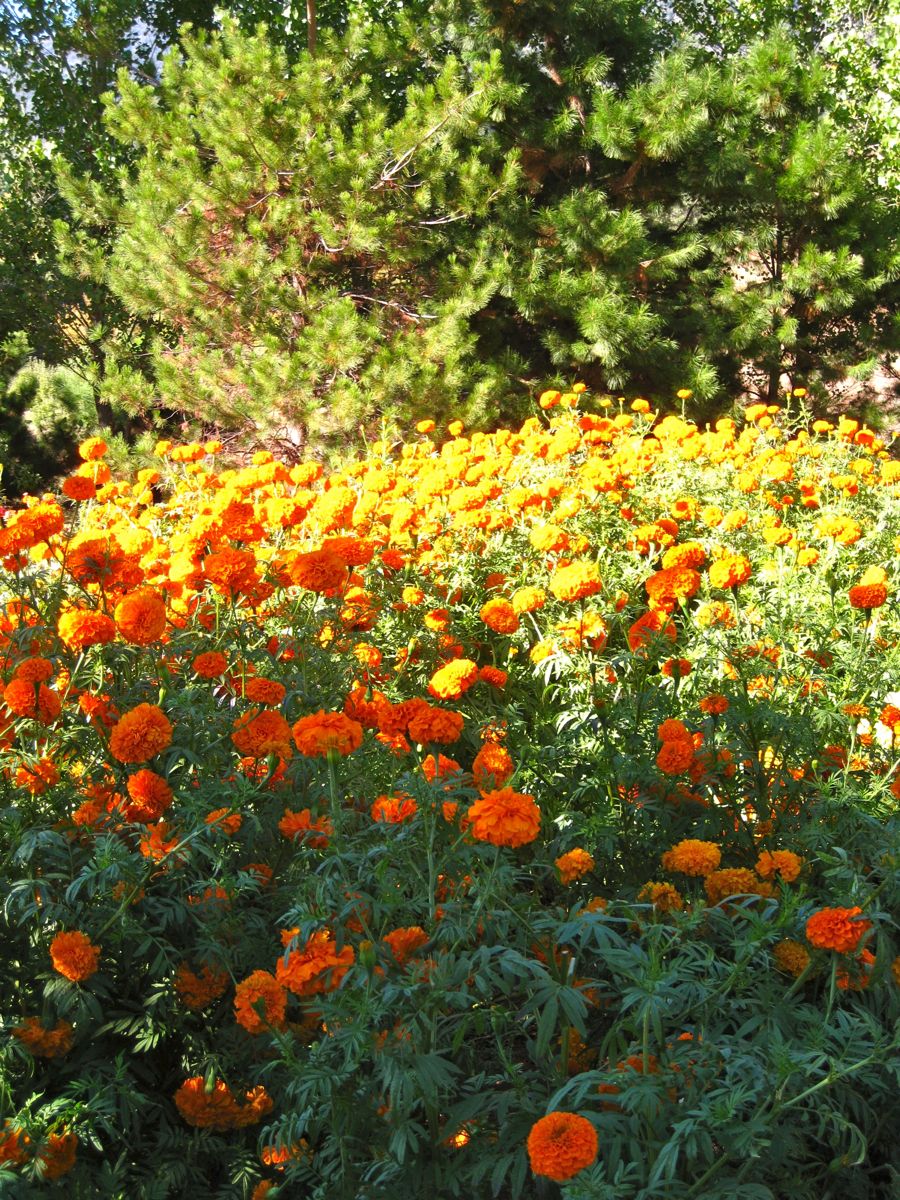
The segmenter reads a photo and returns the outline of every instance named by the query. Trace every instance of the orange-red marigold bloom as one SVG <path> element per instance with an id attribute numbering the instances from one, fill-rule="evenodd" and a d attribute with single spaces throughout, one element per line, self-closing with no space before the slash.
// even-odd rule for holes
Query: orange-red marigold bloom
<path id="1" fill-rule="evenodd" d="M 485 625 L 496 633 L 509 635 L 513 633 L 519 628 L 519 618 L 511 603 L 503 597 L 494 597 L 486 602 L 480 609 L 480 616 Z"/>
<path id="2" fill-rule="evenodd" d="M 806 923 L 806 935 L 809 942 L 817 948 L 832 950 L 841 953 L 850 953 L 857 948 L 861 939 L 872 927 L 872 921 L 856 919 L 863 911 L 858 905 L 848 908 L 842 907 L 826 907 L 811 915 Z"/>
<path id="3" fill-rule="evenodd" d="M 556 1182 L 565 1182 L 593 1163 L 597 1157 L 599 1146 L 596 1129 L 590 1121 L 578 1114 L 560 1111 L 555 1111 L 538 1120 L 532 1127 L 527 1140 L 527 1150 L 532 1171 L 535 1175 L 544 1176 Z"/>
<path id="4" fill-rule="evenodd" d="M 476 839 L 498 846 L 518 847 L 534 841 L 540 830 L 541 812 L 532 795 L 515 792 L 511 787 L 504 787 L 484 794 L 469 807 L 465 820 L 466 826 Z"/>
<path id="5" fill-rule="evenodd" d="M 568 884 L 578 879 L 593 870 L 595 863 L 593 856 L 582 848 L 575 848 L 555 859 L 555 865 L 559 872 L 562 883 Z"/>
<path id="6" fill-rule="evenodd" d="M 54 969 L 72 982 L 82 982 L 91 977 L 98 969 L 100 953 L 100 948 L 92 944 L 89 938 L 80 931 L 61 932 L 55 935 L 50 946 L 50 954 Z"/>
<path id="7" fill-rule="evenodd" d="M 250 1033 L 254 1035 L 262 1033 L 271 1028 L 280 1029 L 284 1026 L 287 998 L 286 989 L 268 971 L 256 970 L 236 985 L 234 1004 L 236 1020 Z"/>
<path id="8" fill-rule="evenodd" d="M 111 755 L 122 763 L 142 763 L 160 753 L 170 745 L 172 737 L 172 725 L 159 706 L 143 703 L 123 714 L 111 731 L 109 746 Z"/>
<path id="9" fill-rule="evenodd" d="M 173 802 L 172 790 L 163 778 L 151 770 L 144 768 L 129 776 L 126 786 L 131 802 L 125 806 L 124 815 L 127 821 L 148 824 L 156 823 Z"/>
<path id="10" fill-rule="evenodd" d="M 363 727 L 343 713 L 320 712 L 299 719 L 292 727 L 294 742 L 301 753 L 308 757 L 325 757 L 331 750 L 342 756 L 349 755 L 361 746 L 363 738 Z"/>
<path id="11" fill-rule="evenodd" d="M 125 596 L 117 605 L 114 614 L 115 623 L 121 635 L 127 642 L 141 646 L 147 646 L 161 639 L 166 629 L 166 608 L 164 600 L 155 592 L 149 589 L 140 589 Z"/>
<path id="12" fill-rule="evenodd" d="M 291 728 L 282 714 L 275 709 L 266 709 L 259 713 L 255 708 L 237 720 L 231 737 L 234 745 L 240 754 L 246 758 L 261 759 L 273 754 L 283 759 L 291 758 L 293 751 L 291 740 Z"/>

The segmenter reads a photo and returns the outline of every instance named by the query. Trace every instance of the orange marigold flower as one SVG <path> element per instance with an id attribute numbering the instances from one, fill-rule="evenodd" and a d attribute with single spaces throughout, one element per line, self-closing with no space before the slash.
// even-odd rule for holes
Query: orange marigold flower
<path id="1" fill-rule="evenodd" d="M 123 714 L 111 731 L 109 747 L 112 756 L 122 763 L 142 763 L 160 753 L 170 745 L 172 737 L 172 726 L 162 709 L 155 705 L 143 703 Z"/>
<path id="2" fill-rule="evenodd" d="M 418 810 L 417 802 L 410 796 L 403 794 L 393 796 L 383 795 L 376 798 L 372 805 L 371 812 L 372 819 L 379 822 L 389 824 L 400 824 L 412 819 Z"/>
<path id="3" fill-rule="evenodd" d="M 500 846 L 517 847 L 534 841 L 540 830 L 541 812 L 532 795 L 515 792 L 510 786 L 499 789 L 486 792 L 469 807 L 465 820 L 466 826 L 477 840 Z"/>
<path id="4" fill-rule="evenodd" d="M 18 1166 L 26 1164 L 31 1156 L 29 1149 L 31 1139 L 21 1130 L 11 1126 L 7 1123 L 0 1131 L 0 1168 L 7 1165 Z"/>
<path id="5" fill-rule="evenodd" d="M 765 880 L 777 875 L 786 883 L 794 882 L 798 878 L 804 862 L 802 857 L 789 850 L 778 850 L 774 851 L 761 851 L 754 869 Z"/>
<path id="6" fill-rule="evenodd" d="M 653 604 L 659 606 L 672 606 L 685 602 L 696 594 L 701 580 L 698 572 L 687 566 L 675 566 L 659 570 L 645 582 L 645 588 Z"/>
<path id="7" fill-rule="evenodd" d="M 745 868 L 727 868 L 706 873 L 704 883 L 707 898 L 711 904 L 717 904 L 728 897 L 743 894 L 766 895 L 771 893 L 770 885 L 761 883 L 752 870 Z"/>
<path id="8" fill-rule="evenodd" d="M 286 956 L 279 959 L 276 968 L 276 979 L 293 993 L 303 996 L 317 994 L 337 989 L 355 959 L 354 949 L 348 945 L 338 950 L 335 940 L 328 930 L 320 930 L 312 935 L 303 947 L 290 950 Z M 293 930 L 286 934 L 288 946 L 293 938 Z"/>
<path id="9" fill-rule="evenodd" d="M 223 1080 L 217 1079 L 211 1089 L 207 1090 L 203 1076 L 197 1076 L 185 1081 L 174 1094 L 175 1103 L 181 1116 L 187 1123 L 196 1127 L 223 1131 L 244 1127 L 257 1123 L 272 1110 L 273 1102 L 262 1086 L 247 1091 L 244 1104 L 239 1103 Z"/>
<path id="10" fill-rule="evenodd" d="M 405 966 L 415 952 L 428 942 L 428 934 L 419 926 L 412 926 L 393 930 L 384 936 L 384 940 L 390 948 L 395 959 L 400 966 Z"/>
<path id="11" fill-rule="evenodd" d="M 506 685 L 508 678 L 507 672 L 499 668 L 488 665 L 480 668 L 478 674 L 479 680 L 499 689 Z"/>
<path id="12" fill-rule="evenodd" d="M 242 823 L 242 817 L 240 813 L 232 812 L 228 806 L 217 809 L 209 813 L 204 820 L 207 825 L 214 825 L 231 837 L 238 832 Z"/>
<path id="13" fill-rule="evenodd" d="M 44 1146 L 37 1155 L 36 1160 L 41 1169 L 44 1180 L 56 1180 L 74 1168 L 79 1138 L 72 1132 L 68 1131 L 61 1133 L 50 1133 Z"/>
<path id="14" fill-rule="evenodd" d="M 724 589 L 730 589 L 738 586 L 748 580 L 752 572 L 751 562 L 745 556 L 733 554 L 727 554 L 712 563 L 709 570 L 709 581 L 712 587 Z"/>
<path id="15" fill-rule="evenodd" d="M 284 1028 L 287 999 L 286 989 L 268 971 L 256 970 L 236 985 L 234 1003 L 235 1016 L 238 1023 L 251 1034 L 256 1035 L 271 1029 L 280 1029 Z"/>
<path id="16" fill-rule="evenodd" d="M 337 590 L 346 582 L 348 575 L 347 565 L 338 554 L 330 550 L 320 550 L 297 554 L 289 566 L 289 576 L 292 583 L 305 589 L 319 593 Z"/>
<path id="17" fill-rule="evenodd" d="M 676 888 L 668 883 L 651 881 L 645 884 L 638 893 L 638 900 L 645 903 L 652 903 L 657 910 L 661 912 L 681 911 L 683 907 L 683 898 Z"/>
<path id="18" fill-rule="evenodd" d="M 42 758 L 17 768 L 15 775 L 15 781 L 16 785 L 23 788 L 33 795 L 41 795 L 59 782 L 60 776 L 59 770 L 52 760 L 46 758 Z"/>
<path id="19" fill-rule="evenodd" d="M 204 1008 L 220 997 L 228 987 L 228 973 L 207 964 L 203 965 L 198 973 L 194 973 L 184 962 L 176 970 L 174 981 L 175 988 L 180 998 L 187 1008 L 195 1011 Z"/>
<path id="20" fill-rule="evenodd" d="M 578 1114 L 555 1110 L 537 1121 L 532 1127 L 527 1139 L 527 1150 L 532 1171 L 536 1175 L 546 1177 L 556 1182 L 565 1182 L 593 1163 L 597 1157 L 599 1146 L 597 1132 L 589 1120 Z"/>
<path id="21" fill-rule="evenodd" d="M 243 757 L 254 759 L 262 759 L 274 754 L 285 760 L 292 756 L 291 727 L 281 713 L 272 709 L 266 709 L 260 712 L 254 708 L 236 721 L 231 737 L 234 746 Z"/>
<path id="22" fill-rule="evenodd" d="M 432 743 L 443 744 L 451 744 L 459 739 L 465 721 L 460 713 L 425 704 L 417 709 L 409 722 L 408 733 L 411 740 L 421 745 Z"/>
<path id="23" fill-rule="evenodd" d="M 476 663 L 466 658 L 459 658 L 451 661 L 434 673 L 428 685 L 428 690 L 431 695 L 439 699 L 456 699 L 476 683 L 479 677 L 479 670 Z"/>
<path id="24" fill-rule="evenodd" d="M 494 597 L 486 602 L 480 609 L 480 619 L 494 632 L 507 635 L 514 633 L 519 627 L 518 615 L 510 602 L 502 597 Z"/>
<path id="25" fill-rule="evenodd" d="M 554 572 L 549 582 L 549 589 L 559 601 L 571 602 L 600 593 L 602 586 L 598 565 L 591 561 L 577 561 Z"/>
<path id="26" fill-rule="evenodd" d="M 724 695 L 717 693 L 711 693 L 700 701 L 699 706 L 700 710 L 709 715 L 722 715 L 729 709 L 729 701 Z"/>
<path id="27" fill-rule="evenodd" d="M 333 832 L 332 822 L 326 817 L 312 818 L 311 810 L 307 808 L 295 812 L 286 808 L 278 826 L 280 833 L 290 840 L 298 838 L 312 848 L 318 849 L 327 847 L 329 838 Z"/>
<path id="28" fill-rule="evenodd" d="M 42 683 L 34 683 L 22 678 L 15 678 L 8 683 L 3 691 L 3 698 L 10 711 L 18 717 L 34 719 L 44 724 L 51 724 L 61 712 L 61 702 L 59 694 Z"/>
<path id="29" fill-rule="evenodd" d="M 715 843 L 696 839 L 684 839 L 661 856 L 662 866 L 667 870 L 693 876 L 704 876 L 717 869 L 721 860 L 721 851 Z"/>
<path id="30" fill-rule="evenodd" d="M 100 948 L 92 944 L 89 938 L 81 931 L 61 932 L 55 935 L 50 945 L 50 954 L 54 969 L 72 982 L 83 982 L 92 976 L 98 969 L 100 953 Z"/>
<path id="31" fill-rule="evenodd" d="M 14 677 L 34 684 L 48 681 L 54 675 L 54 667 L 51 661 L 40 656 L 23 659 L 15 668 Z"/>
<path id="32" fill-rule="evenodd" d="M 361 746 L 363 738 L 363 727 L 343 713 L 327 713 L 321 710 L 317 713 L 300 719 L 291 727 L 295 744 L 302 754 L 308 757 L 325 757 L 332 751 L 342 756 L 349 755 Z"/>
<path id="33" fill-rule="evenodd" d="M 202 561 L 203 576 L 222 594 L 228 596 L 235 596 L 252 592 L 259 582 L 256 567 L 256 557 L 252 550 L 239 550 L 232 547 L 227 548 L 207 555 Z"/>
<path id="34" fill-rule="evenodd" d="M 650 610 L 637 619 L 630 627 L 628 633 L 628 641 L 630 649 L 634 652 L 641 652 L 658 640 L 676 641 L 677 631 L 674 624 L 665 613 L 659 610 Z"/>
<path id="35" fill-rule="evenodd" d="M 246 699 L 258 704 L 276 707 L 282 703 L 286 694 L 286 689 L 284 685 L 277 681 L 261 677 L 252 677 L 243 682 L 243 694 Z"/>
<path id="36" fill-rule="evenodd" d="M 161 639 L 166 630 L 166 608 L 164 600 L 155 592 L 145 588 L 128 594 L 117 605 L 114 614 L 115 623 L 123 638 L 130 643 L 141 646 L 147 646 Z"/>
<path id="37" fill-rule="evenodd" d="M 678 739 L 664 742 L 656 757 L 656 764 L 663 773 L 669 775 L 676 775 L 684 773 L 689 770 L 695 759 L 694 747 L 691 741 Z"/>
<path id="38" fill-rule="evenodd" d="M 73 1025 L 61 1019 L 52 1029 L 47 1029 L 38 1017 L 27 1017 L 23 1024 L 13 1028 L 13 1033 L 28 1049 L 34 1056 L 52 1058 L 64 1056 L 72 1048 L 74 1037 Z"/>
<path id="39" fill-rule="evenodd" d="M 826 907 L 811 915 L 806 923 L 806 938 L 816 948 L 831 950 L 841 953 L 850 953 L 857 948 L 861 939 L 872 927 L 872 922 L 867 920 L 856 920 L 863 911 L 860 907 Z"/>
<path id="40" fill-rule="evenodd" d="M 810 962 L 809 952 L 797 941 L 790 939 L 783 939 L 773 947 L 772 954 L 778 969 L 797 978 L 806 968 Z"/>
<path id="41" fill-rule="evenodd" d="M 512 775 L 515 769 L 512 758 L 504 746 L 492 741 L 486 741 L 477 754 L 473 762 L 472 771 L 476 785 L 481 791 L 502 787 Z"/>
<path id="42" fill-rule="evenodd" d="M 853 961 L 849 970 L 843 967 L 839 967 L 836 973 L 836 984 L 839 989 L 858 991 L 867 988 L 871 980 L 872 971 L 875 965 L 875 956 L 869 949 L 863 949 L 858 958 Z"/>
<path id="43" fill-rule="evenodd" d="M 153 825 L 173 803 L 173 793 L 165 779 L 145 767 L 128 777 L 126 788 L 131 801 L 124 809 L 124 816 L 127 821 Z"/>
<path id="44" fill-rule="evenodd" d="M 851 587 L 848 592 L 849 601 L 852 607 L 866 611 L 870 611 L 883 606 L 886 602 L 888 593 L 887 587 L 884 583 L 860 584 Z"/>
<path id="45" fill-rule="evenodd" d="M 228 664 L 225 655 L 217 651 L 207 651 L 195 656 L 192 665 L 194 672 L 202 678 L 210 679 L 222 676 L 227 669 Z"/>
<path id="46" fill-rule="evenodd" d="M 555 865 L 559 872 L 562 884 L 568 884 L 581 878 L 594 869 L 595 861 L 590 853 L 581 848 L 574 848 L 555 859 Z"/>
<path id="47" fill-rule="evenodd" d="M 92 479 L 76 474 L 67 477 L 63 482 L 60 490 L 68 498 L 75 501 L 85 501 L 95 498 L 97 493 L 96 485 Z"/>
<path id="48" fill-rule="evenodd" d="M 657 732 L 657 736 L 661 742 L 676 741 L 691 741 L 691 735 L 685 724 L 677 718 L 669 718 L 661 723 L 658 727 Z"/>

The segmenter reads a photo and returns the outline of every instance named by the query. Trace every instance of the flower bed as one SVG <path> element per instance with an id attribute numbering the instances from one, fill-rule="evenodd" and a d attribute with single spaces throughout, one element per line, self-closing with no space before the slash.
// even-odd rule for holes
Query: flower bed
<path id="1" fill-rule="evenodd" d="M 99 438 L 82 445 L 83 465 L 61 490 L 8 515 L 0 539 L 4 567 L 2 736 L 4 883 L 0 1185 L 5 1196 L 101 1196 L 518 1197 L 677 1198 L 885 1197 L 900 1178 L 895 1127 L 900 995 L 898 520 L 900 468 L 874 434 L 851 421 L 798 428 L 761 404 L 704 432 L 679 418 L 591 403 L 581 389 L 542 396 L 542 413 L 516 431 L 438 437 L 429 421 L 403 446 L 374 445 L 329 473 L 314 461 L 288 467 L 262 452 L 244 469 L 216 469 L 219 445 L 159 446 L 159 469 L 112 481 Z"/>

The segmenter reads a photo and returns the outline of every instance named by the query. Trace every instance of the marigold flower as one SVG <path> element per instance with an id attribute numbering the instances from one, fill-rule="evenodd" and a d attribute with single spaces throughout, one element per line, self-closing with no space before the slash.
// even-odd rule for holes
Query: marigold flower
<path id="1" fill-rule="evenodd" d="M 746 868 L 726 868 L 705 873 L 704 886 L 709 903 L 716 904 L 731 896 L 747 894 L 762 895 L 771 895 L 771 886 L 761 882 L 752 871 Z"/>
<path id="2" fill-rule="evenodd" d="M 677 631 L 674 624 L 665 613 L 659 610 L 650 610 L 637 619 L 630 627 L 628 633 L 628 641 L 630 649 L 636 653 L 641 652 L 658 640 L 675 641 L 677 636 Z"/>
<path id="3" fill-rule="evenodd" d="M 752 573 L 752 567 L 750 561 L 743 555 L 727 554 L 712 563 L 709 570 L 709 582 L 712 587 L 723 589 L 732 589 L 747 581 Z"/>
<path id="4" fill-rule="evenodd" d="M 286 694 L 286 689 L 284 685 L 277 681 L 261 677 L 251 677 L 243 682 L 243 697 L 255 703 L 275 707 L 281 704 Z"/>
<path id="5" fill-rule="evenodd" d="M 341 557 L 332 551 L 325 549 L 298 554 L 289 565 L 289 575 L 292 583 L 307 590 L 322 593 L 339 589 L 346 582 L 348 574 L 347 566 Z"/>
<path id="6" fill-rule="evenodd" d="M 253 551 L 226 547 L 225 549 L 206 555 L 201 564 L 204 577 L 212 583 L 216 590 L 226 596 L 232 597 L 253 592 L 259 582 L 256 567 L 256 557 Z"/>
<path id="7" fill-rule="evenodd" d="M 421 745 L 434 744 L 452 744 L 458 740 L 462 732 L 464 720 L 461 714 L 426 704 L 416 710 L 409 722 L 408 733 L 411 740 Z"/>
<path id="8" fill-rule="evenodd" d="M 91 437 L 80 443 L 78 450 L 79 456 L 85 461 L 92 461 L 100 459 L 104 457 L 108 451 L 108 444 L 100 437 Z"/>
<path id="9" fill-rule="evenodd" d="M 235 1016 L 238 1023 L 251 1034 L 256 1035 L 271 1029 L 280 1029 L 284 1027 L 287 999 L 286 989 L 273 975 L 263 970 L 256 970 L 236 985 L 234 1003 Z"/>
<path id="10" fill-rule="evenodd" d="M 329 838 L 333 832 L 332 822 L 326 817 L 312 818 L 311 810 L 307 808 L 295 812 L 286 808 L 278 826 L 280 833 L 291 841 L 297 838 L 312 848 L 327 848 Z"/>
<path id="11" fill-rule="evenodd" d="M 656 757 L 656 764 L 663 773 L 669 775 L 675 775 L 682 774 L 689 770 L 695 759 L 694 747 L 691 741 L 679 739 L 664 742 Z"/>
<path id="12" fill-rule="evenodd" d="M 558 600 L 566 602 L 573 602 L 599 593 L 603 588 L 597 564 L 591 561 L 577 561 L 554 572 L 549 581 L 549 589 Z"/>
<path id="13" fill-rule="evenodd" d="M 774 851 L 761 851 L 754 869 L 765 880 L 777 875 L 785 882 L 789 883 L 793 882 L 798 878 L 804 862 L 802 857 L 789 850 L 778 850 Z"/>
<path id="14" fill-rule="evenodd" d="M 719 693 L 711 693 L 699 702 L 699 706 L 700 710 L 708 715 L 722 715 L 729 709 L 729 702 L 727 697 Z"/>
<path id="15" fill-rule="evenodd" d="M 888 593 L 887 586 L 883 583 L 860 584 L 851 587 L 848 592 L 849 601 L 852 607 L 866 611 L 870 611 L 883 606 L 886 602 Z"/>
<path id="16" fill-rule="evenodd" d="M 684 603 L 696 594 L 701 580 L 698 572 L 687 566 L 673 566 L 658 571 L 645 582 L 645 588 L 652 603 L 657 606 L 671 606 Z"/>
<path id="17" fill-rule="evenodd" d="M 19 1166 L 26 1164 L 31 1156 L 29 1148 L 31 1138 L 21 1130 L 13 1127 L 8 1122 L 0 1131 L 0 1168 L 8 1165 Z"/>
<path id="18" fill-rule="evenodd" d="M 272 709 L 257 710 L 253 709 L 236 721 L 231 737 L 232 743 L 242 756 L 252 759 L 262 759 L 274 754 L 285 761 L 292 756 L 291 727 L 281 713 Z"/>
<path id="19" fill-rule="evenodd" d="M 51 1058 L 62 1057 L 71 1049 L 74 1039 L 74 1029 L 68 1021 L 61 1020 L 51 1029 L 47 1029 L 38 1017 L 27 1017 L 23 1024 L 13 1028 L 13 1033 L 28 1049 L 34 1056 Z"/>
<path id="20" fill-rule="evenodd" d="M 97 971 L 99 964 L 100 948 L 92 944 L 89 938 L 80 931 L 61 932 L 55 935 L 50 945 L 50 955 L 54 969 L 72 982 L 83 982 L 89 978 Z"/>
<path id="21" fill-rule="evenodd" d="M 10 681 L 3 691 L 3 699 L 7 707 L 12 713 L 21 718 L 38 720 L 42 724 L 48 725 L 58 717 L 61 710 L 61 701 L 57 692 L 42 683 L 34 683 L 26 679 L 17 677 Z"/>
<path id="22" fill-rule="evenodd" d="M 222 676 L 227 669 L 228 664 L 225 655 L 217 651 L 207 651 L 196 656 L 193 661 L 192 666 L 195 673 L 202 678 L 211 679 Z"/>
<path id="23" fill-rule="evenodd" d="M 591 1122 L 578 1114 L 555 1110 L 537 1121 L 532 1127 L 527 1139 L 527 1150 L 532 1171 L 536 1175 L 546 1177 L 559 1183 L 569 1180 L 595 1161 L 599 1148 L 597 1132 Z"/>
<path id="24" fill-rule="evenodd" d="M 466 826 L 476 839 L 498 846 L 518 847 L 534 841 L 540 831 L 541 813 L 532 795 L 515 792 L 510 786 L 485 793 L 469 807 L 465 820 Z"/>
<path id="25" fill-rule="evenodd" d="M 584 876 L 594 869 L 595 860 L 588 852 L 581 848 L 574 848 L 557 858 L 554 864 L 559 872 L 562 884 L 568 884 Z"/>
<path id="26" fill-rule="evenodd" d="M 15 781 L 16 785 L 23 788 L 33 796 L 41 795 L 59 782 L 60 776 L 59 770 L 53 761 L 47 758 L 42 758 L 17 768 L 15 775 Z"/>
<path id="27" fill-rule="evenodd" d="M 328 930 L 320 930 L 312 935 L 302 948 L 290 949 L 286 957 L 279 958 L 276 968 L 277 981 L 297 995 L 306 996 L 334 990 L 338 987 L 355 959 L 353 947 L 345 946 L 339 951 L 334 938 Z M 288 946 L 293 936 L 292 930 L 287 936 Z"/>
<path id="28" fill-rule="evenodd" d="M 141 646 L 147 646 L 161 639 L 166 629 L 166 608 L 164 600 L 156 593 L 149 589 L 141 589 L 125 596 L 116 607 L 114 614 L 115 623 L 123 638 L 130 643 Z"/>
<path id="29" fill-rule="evenodd" d="M 492 741 L 486 741 L 477 754 L 473 762 L 472 771 L 476 785 L 482 791 L 503 786 L 513 774 L 515 768 L 511 757 L 505 747 Z"/>
<path id="30" fill-rule="evenodd" d="M 227 836 L 232 836 L 239 831 L 242 823 L 242 815 L 233 811 L 225 805 L 211 812 L 205 818 L 205 823 L 223 831 Z"/>
<path id="31" fill-rule="evenodd" d="M 207 1128 L 220 1131 L 241 1128 L 257 1123 L 272 1110 L 273 1102 L 261 1085 L 246 1092 L 244 1104 L 239 1103 L 223 1080 L 217 1079 L 211 1089 L 207 1091 L 203 1076 L 197 1076 L 185 1081 L 174 1094 L 175 1104 L 186 1123 L 199 1128 Z"/>
<path id="32" fill-rule="evenodd" d="M 849 969 L 839 966 L 836 973 L 836 985 L 841 990 L 848 990 L 859 991 L 868 987 L 871 980 L 871 975 L 876 963 L 874 954 L 869 949 L 863 949 L 860 953 L 858 958 L 852 961 Z"/>
<path id="33" fill-rule="evenodd" d="M 163 778 L 151 770 L 144 768 L 129 776 L 126 787 L 131 803 L 125 806 L 124 816 L 127 821 L 153 825 L 173 803 L 173 791 Z"/>
<path id="34" fill-rule="evenodd" d="M 542 588 L 532 586 L 526 586 L 518 589 L 511 597 L 511 604 L 515 613 L 519 615 L 524 613 L 537 611 L 544 607 L 547 598 Z"/>
<path id="35" fill-rule="evenodd" d="M 402 968 L 419 949 L 427 943 L 429 939 L 427 934 L 419 925 L 395 929 L 385 935 L 383 940 L 389 946 L 396 961 Z"/>
<path id="36" fill-rule="evenodd" d="M 683 897 L 673 885 L 667 883 L 650 881 L 643 886 L 638 894 L 638 900 L 645 903 L 652 903 L 657 910 L 664 913 L 674 911 L 681 911 L 683 907 Z"/>
<path id="37" fill-rule="evenodd" d="M 228 986 L 228 973 L 208 964 L 203 965 L 198 973 L 194 973 L 184 962 L 176 970 L 174 981 L 175 988 L 180 998 L 187 1008 L 196 1011 L 208 1006 L 221 996 Z"/>
<path id="38" fill-rule="evenodd" d="M 469 659 L 459 658 L 451 661 L 434 673 L 428 685 L 428 690 L 431 695 L 439 699 L 456 699 L 476 683 L 479 677 L 479 669 L 476 663 Z"/>
<path id="39" fill-rule="evenodd" d="M 96 486 L 92 479 L 76 474 L 67 477 L 63 482 L 60 490 L 69 499 L 80 502 L 95 499 L 97 491 Z"/>
<path id="40" fill-rule="evenodd" d="M 403 794 L 393 796 L 383 795 L 376 798 L 371 809 L 372 820 L 387 824 L 400 824 L 412 819 L 418 810 L 417 803 L 413 798 Z"/>
<path id="41" fill-rule="evenodd" d="M 826 907 L 811 915 L 806 923 L 806 937 L 814 947 L 846 954 L 855 951 L 864 935 L 872 928 L 872 921 L 856 919 L 863 910 L 858 906 L 848 908 L 842 907 Z"/>
<path id="42" fill-rule="evenodd" d="M 493 687 L 500 689 L 506 685 L 508 678 L 507 672 L 494 666 L 487 665 L 480 668 L 478 674 L 479 681 L 486 683 Z"/>
<path id="43" fill-rule="evenodd" d="M 51 661 L 41 656 L 25 658 L 15 667 L 14 678 L 27 681 L 33 684 L 48 681 L 54 675 L 54 667 Z"/>
<path id="44" fill-rule="evenodd" d="M 171 724 L 159 706 L 143 703 L 123 714 L 111 731 L 109 747 L 112 757 L 123 763 L 142 763 L 163 751 L 170 745 L 173 731 Z"/>
<path id="45" fill-rule="evenodd" d="M 503 597 L 494 597 L 487 601 L 480 609 L 480 618 L 490 629 L 497 633 L 507 635 L 514 633 L 519 627 L 519 618 L 511 603 Z"/>
<path id="46" fill-rule="evenodd" d="M 661 856 L 662 866 L 667 870 L 693 876 L 704 876 L 717 869 L 721 860 L 721 851 L 715 843 L 694 839 L 684 839 Z"/>
<path id="47" fill-rule="evenodd" d="M 42 1177 L 46 1180 L 56 1180 L 74 1168 L 78 1143 L 78 1138 L 73 1132 L 67 1131 L 60 1133 L 50 1133 L 45 1144 L 36 1157 L 36 1161 L 41 1169 Z"/>
<path id="48" fill-rule="evenodd" d="M 791 939 L 783 939 L 774 946 L 772 951 L 775 962 L 778 969 L 797 978 L 806 968 L 810 962 L 809 952 L 799 943 Z"/>
<path id="49" fill-rule="evenodd" d="M 363 738 L 363 727 L 343 713 L 327 713 L 321 710 L 317 713 L 300 719 L 291 727 L 295 744 L 302 754 L 308 757 L 325 757 L 332 751 L 342 756 L 349 755 L 361 746 Z"/>

